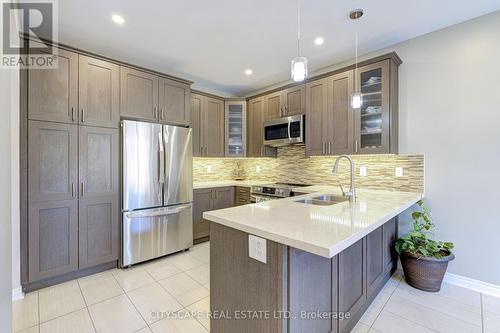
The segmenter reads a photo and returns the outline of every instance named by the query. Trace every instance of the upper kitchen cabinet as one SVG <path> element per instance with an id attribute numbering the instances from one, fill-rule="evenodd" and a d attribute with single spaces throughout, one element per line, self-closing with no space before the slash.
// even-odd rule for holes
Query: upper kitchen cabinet
<path id="1" fill-rule="evenodd" d="M 190 107 L 189 103 L 190 93 L 190 85 L 184 82 L 180 82 L 163 77 L 160 77 L 152 73 L 142 71 L 122 66 L 121 69 L 121 114 L 122 116 L 139 120 L 152 121 L 178 125 L 189 125 L 190 121 Z"/>
<path id="2" fill-rule="evenodd" d="M 190 121 L 190 108 L 189 104 L 190 94 L 190 85 L 183 83 L 161 77 L 159 79 L 159 120 L 165 123 L 183 125 L 189 125 Z"/>
<path id="3" fill-rule="evenodd" d="M 306 113 L 306 96 L 305 92 L 306 88 L 305 85 L 300 85 L 272 93 L 264 96 L 265 112 L 266 115 L 265 120 L 301 114 Z"/>
<path id="4" fill-rule="evenodd" d="M 258 97 L 248 101 L 247 124 L 247 157 L 262 157 L 266 156 L 271 157 L 276 157 L 276 148 L 268 147 L 264 146 L 263 142 L 264 142 L 263 126 L 265 118 L 265 97 Z"/>
<path id="5" fill-rule="evenodd" d="M 216 157 L 224 157 L 224 121 L 225 117 L 224 108 L 224 100 L 208 97 L 207 96 L 206 101 L 205 117 L 203 124 L 203 140 L 205 148 L 205 156 Z"/>
<path id="6" fill-rule="evenodd" d="M 397 103 L 398 93 L 398 63 L 391 59 L 388 59 L 383 61 L 361 67 L 356 71 L 356 80 L 357 90 L 361 92 L 363 99 L 362 107 L 355 112 L 355 153 L 360 154 L 387 153 L 397 153 L 398 149 L 398 143 L 397 139 L 398 133 Z"/>
<path id="7" fill-rule="evenodd" d="M 390 58 L 360 67 L 355 71 L 350 69 L 324 78 L 308 82 L 306 86 L 306 154 L 310 156 L 355 154 L 398 153 L 397 130 L 398 69 L 399 63 L 397 59 Z M 360 109 L 353 110 L 350 101 L 350 97 L 356 89 L 363 95 L 363 102 Z"/>
<path id="8" fill-rule="evenodd" d="M 283 98 L 284 116 L 290 116 L 302 114 L 305 114 L 306 110 L 306 106 L 305 85 L 296 86 L 287 89 L 283 91 Z"/>
<path id="9" fill-rule="evenodd" d="M 327 78 L 313 81 L 306 84 L 306 156 L 318 156 L 326 154 L 327 126 L 326 120 L 327 116 L 327 110 L 328 100 L 327 96 L 328 92 L 328 81 Z"/>
<path id="10" fill-rule="evenodd" d="M 328 101 L 327 105 L 326 122 L 327 131 L 326 136 L 326 143 L 327 155 L 351 154 L 354 152 L 353 146 L 353 136 L 354 138 L 353 128 L 354 116 L 351 108 L 350 97 L 352 95 L 354 86 L 353 77 L 353 71 L 349 71 L 331 76 L 327 78 L 327 87 L 328 91 L 327 96 Z"/>
<path id="11" fill-rule="evenodd" d="M 191 117 L 191 125 L 193 129 L 193 156 L 214 157 L 220 157 L 224 156 L 224 106 L 224 100 L 199 94 L 192 93 L 190 105 Z"/>
<path id="12" fill-rule="evenodd" d="M 306 102 L 307 108 L 306 119 L 306 155 L 311 156 L 349 154 L 353 154 L 353 122 L 354 118 L 353 113 L 350 107 L 349 99 L 354 87 L 353 82 L 353 71 L 349 71 L 338 74 L 322 79 L 310 82 L 306 86 Z"/>
<path id="13" fill-rule="evenodd" d="M 140 120 L 153 121 L 159 121 L 158 98 L 158 76 L 153 74 L 122 66 L 121 69 L 121 80 L 120 84 L 121 88 L 121 115 L 124 116 Z"/>
<path id="14" fill-rule="evenodd" d="M 77 112 L 78 104 L 78 54 L 62 49 L 58 49 L 58 67 L 53 69 L 28 69 L 28 118 L 34 120 L 41 120 L 68 123 L 78 123 L 78 117 Z"/>
<path id="15" fill-rule="evenodd" d="M 265 110 L 265 120 L 273 119 L 278 118 L 284 116 L 283 95 L 282 91 L 278 91 L 267 95 L 263 97 L 263 103 Z"/>
<path id="16" fill-rule="evenodd" d="M 201 131 L 202 121 L 202 111 L 204 103 L 204 96 L 197 94 L 191 93 L 190 102 L 191 122 L 192 134 L 192 138 L 193 156 L 198 157 L 202 156 L 202 135 Z"/>
<path id="17" fill-rule="evenodd" d="M 246 150 L 246 101 L 226 101 L 225 104 L 225 155 L 229 157 L 244 157 Z"/>
<path id="18" fill-rule="evenodd" d="M 105 127 L 118 128 L 119 122 L 119 76 L 120 70 L 118 65 L 101 60 L 86 56 L 79 55 L 79 92 L 78 99 L 80 124 Z"/>

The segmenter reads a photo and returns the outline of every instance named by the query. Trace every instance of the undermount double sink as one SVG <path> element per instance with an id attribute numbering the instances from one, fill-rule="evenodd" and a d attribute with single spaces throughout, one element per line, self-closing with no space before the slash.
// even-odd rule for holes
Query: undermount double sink
<path id="1" fill-rule="evenodd" d="M 300 203 L 313 205 L 328 206 L 340 203 L 347 201 L 349 201 L 349 199 L 350 198 L 338 195 L 323 194 L 325 195 L 316 196 L 316 197 L 300 199 L 295 201 L 296 202 Z"/>

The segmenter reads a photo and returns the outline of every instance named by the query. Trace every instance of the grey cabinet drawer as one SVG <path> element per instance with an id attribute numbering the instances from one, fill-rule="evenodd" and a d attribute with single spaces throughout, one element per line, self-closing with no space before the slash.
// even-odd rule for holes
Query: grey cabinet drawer
<path id="1" fill-rule="evenodd" d="M 250 188 L 248 187 L 237 186 L 236 188 L 235 186 L 235 205 L 238 206 L 242 205 L 249 204 L 251 203 Z"/>

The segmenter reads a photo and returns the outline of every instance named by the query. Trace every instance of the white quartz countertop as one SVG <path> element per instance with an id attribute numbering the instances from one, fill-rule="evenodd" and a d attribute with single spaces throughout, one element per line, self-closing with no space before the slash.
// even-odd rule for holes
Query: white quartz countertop
<path id="1" fill-rule="evenodd" d="M 294 202 L 304 198 L 310 198 L 323 194 L 341 194 L 339 188 L 331 186 L 312 186 L 295 189 L 301 192 L 305 192 L 309 189 L 312 193 L 299 196 L 218 210 L 202 213 L 205 219 L 273 241 L 321 256 L 331 258 L 379 227 L 411 206 L 423 197 L 422 193 L 357 189 L 357 199 L 355 203 L 343 202 L 329 206 L 320 206 Z"/>
<path id="2" fill-rule="evenodd" d="M 235 186 L 250 187 L 254 185 L 260 185 L 272 183 L 267 181 L 244 180 L 224 180 L 222 181 L 216 181 L 198 182 L 194 182 L 193 185 L 193 189 L 213 188 L 216 187 Z"/>

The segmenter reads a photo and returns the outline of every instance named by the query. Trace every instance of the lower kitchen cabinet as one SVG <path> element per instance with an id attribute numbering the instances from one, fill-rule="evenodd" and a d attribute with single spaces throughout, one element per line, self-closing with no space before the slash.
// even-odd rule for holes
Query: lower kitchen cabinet
<path id="1" fill-rule="evenodd" d="M 386 274 L 390 272 L 393 268 L 395 263 L 397 263 L 398 257 L 394 244 L 396 240 L 397 236 L 397 217 L 387 222 L 383 226 L 384 238 L 383 245 L 384 267 L 384 273 Z"/>
<path id="2" fill-rule="evenodd" d="M 212 204 L 213 189 L 198 189 L 193 191 L 193 238 L 196 242 L 196 240 L 205 238 L 209 236 L 210 223 L 207 221 L 202 218 L 203 212 L 211 210 Z"/>
<path id="3" fill-rule="evenodd" d="M 350 313 L 350 316 L 355 318 L 362 308 L 366 301 L 366 263 L 365 240 L 361 239 L 338 255 L 338 311 L 344 313 Z M 351 319 L 339 320 L 339 332 L 344 332 L 349 325 Z"/>
<path id="4" fill-rule="evenodd" d="M 29 244 L 28 249 L 29 253 L 28 260 L 29 282 L 32 282 L 68 273 L 78 269 L 78 199 L 57 201 L 33 202 L 29 204 L 29 217 L 28 236 Z"/>
<path id="5" fill-rule="evenodd" d="M 249 204 L 251 203 L 251 192 L 249 187 L 236 186 L 235 189 L 235 206 L 239 206 Z"/>
<path id="6" fill-rule="evenodd" d="M 227 187 L 199 189 L 195 189 L 193 192 L 193 237 L 194 241 L 202 241 L 208 239 L 210 231 L 210 222 L 202 218 L 203 213 L 207 211 L 228 208 L 234 206 L 235 201 L 234 194 L 234 187 L 229 186 Z"/>
<path id="7" fill-rule="evenodd" d="M 367 295 L 370 296 L 375 292 L 377 287 L 380 283 L 384 276 L 385 271 L 384 256 L 384 232 L 383 227 L 380 227 L 371 233 L 366 237 L 366 246 L 367 250 L 366 259 L 367 262 L 366 267 L 366 272 L 367 276 L 366 280 Z"/>
<path id="8" fill-rule="evenodd" d="M 282 328 L 286 326 L 288 333 L 316 332 L 343 333 L 350 332 L 387 282 L 397 266 L 397 260 L 391 260 L 393 238 L 397 228 L 396 219 L 391 219 L 382 226 L 367 235 L 332 258 L 327 258 L 310 253 L 269 240 L 266 241 L 268 261 L 264 264 L 248 256 L 248 233 L 212 222 L 210 233 L 211 241 L 211 310 L 226 309 L 230 312 L 241 309 L 242 303 L 246 311 L 290 311 L 289 317 L 242 321 L 211 318 L 211 329 L 220 332 L 282 332 Z M 318 316 L 310 317 L 302 315 L 319 313 L 337 313 L 339 317 Z M 388 261 L 391 266 L 385 266 Z"/>
<path id="9" fill-rule="evenodd" d="M 119 211 L 118 196 L 104 196 L 106 197 L 81 198 L 79 201 L 79 220 L 78 225 L 79 249 L 78 253 L 79 257 L 79 268 L 82 269 L 109 262 L 118 259 L 119 247 L 119 232 L 118 234 Z"/>

